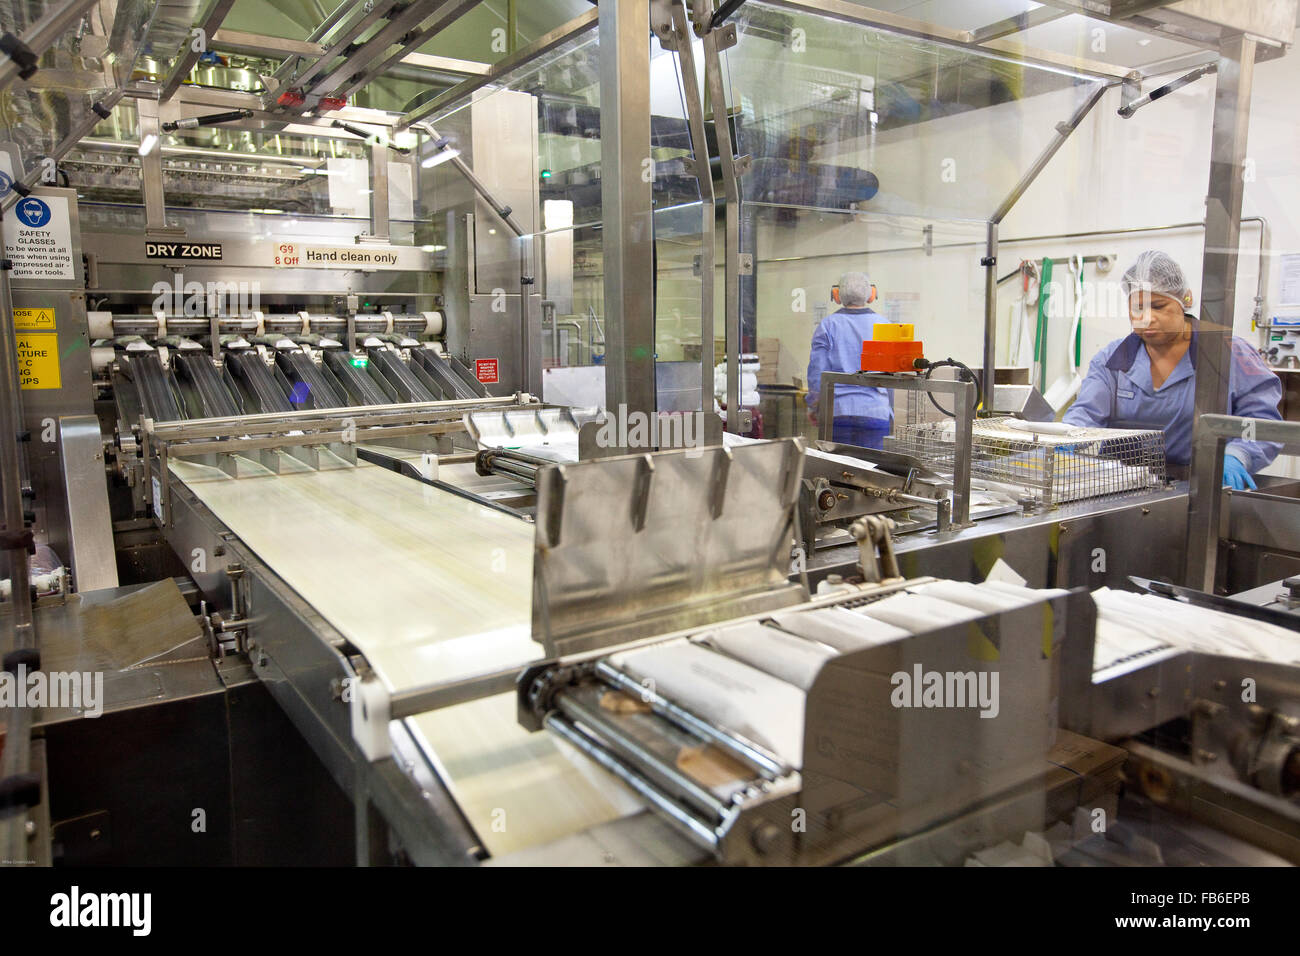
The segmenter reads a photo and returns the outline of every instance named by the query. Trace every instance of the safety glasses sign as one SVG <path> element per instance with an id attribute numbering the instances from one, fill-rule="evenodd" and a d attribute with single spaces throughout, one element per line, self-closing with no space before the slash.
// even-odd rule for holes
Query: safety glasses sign
<path id="1" fill-rule="evenodd" d="M 29 196 L 20 200 L 13 208 L 13 214 L 4 219 L 4 238 L 5 254 L 13 263 L 11 276 L 15 279 L 71 280 L 78 277 L 72 249 L 68 200 L 63 197 L 43 197 Z"/>

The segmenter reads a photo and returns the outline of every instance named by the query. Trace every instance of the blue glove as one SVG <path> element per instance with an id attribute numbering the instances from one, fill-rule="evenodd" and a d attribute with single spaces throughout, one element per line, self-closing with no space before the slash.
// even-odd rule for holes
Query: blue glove
<path id="1" fill-rule="evenodd" d="M 1223 485 L 1235 490 L 1256 489 L 1257 486 L 1246 467 L 1241 460 L 1233 455 L 1228 454 L 1224 456 Z"/>

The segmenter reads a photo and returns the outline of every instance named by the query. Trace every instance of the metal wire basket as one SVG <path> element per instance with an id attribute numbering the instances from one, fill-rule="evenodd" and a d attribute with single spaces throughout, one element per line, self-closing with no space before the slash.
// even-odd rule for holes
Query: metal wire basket
<path id="1" fill-rule="evenodd" d="M 980 419 L 973 423 L 972 478 L 1033 499 L 1039 507 L 1052 507 L 1072 501 L 1137 492 L 1163 486 L 1166 482 L 1164 435 L 1161 431 L 1090 428 L 1072 428 L 1056 433 L 1064 427 L 1051 422 L 1043 426 L 1047 431 L 1035 431 L 1035 424 L 1011 418 Z M 935 470 L 951 472 L 955 465 L 954 423 L 950 420 L 902 425 L 884 443 L 885 449 L 914 456 Z"/>

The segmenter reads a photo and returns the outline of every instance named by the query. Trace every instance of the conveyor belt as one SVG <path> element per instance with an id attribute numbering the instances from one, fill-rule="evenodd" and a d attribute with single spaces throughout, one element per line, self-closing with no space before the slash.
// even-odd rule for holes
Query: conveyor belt
<path id="1" fill-rule="evenodd" d="M 448 360 L 427 349 L 412 350 L 413 361 L 418 361 L 434 382 L 443 392 L 443 398 L 449 400 L 481 397 L 486 391 L 477 392 L 468 385 L 455 371 Z"/>
<path id="2" fill-rule="evenodd" d="M 543 649 L 530 638 L 533 528 L 516 519 L 372 465 L 234 479 L 195 462 L 172 461 L 171 470 L 233 532 L 364 655 L 385 685 L 397 690 L 539 660 Z M 407 721 L 482 839 L 494 856 L 538 844 L 640 809 L 625 789 L 545 733 L 529 734 L 518 725 L 514 694 L 504 694 L 436 711 Z"/>
<path id="3" fill-rule="evenodd" d="M 387 348 L 370 348 L 369 353 L 372 369 L 377 371 L 397 392 L 399 400 L 405 402 L 425 402 L 438 400 L 436 396 L 418 380 L 412 371 L 398 354 Z"/>
<path id="4" fill-rule="evenodd" d="M 162 367 L 158 354 L 154 351 L 127 353 L 123 362 L 136 386 L 145 416 L 159 422 L 180 420 L 184 418 L 174 395 L 166 372 Z"/>
<path id="5" fill-rule="evenodd" d="M 327 379 L 322 371 L 305 352 L 295 351 L 280 351 L 276 356 L 277 365 L 295 390 L 290 399 L 293 405 L 300 408 L 320 409 L 346 407 L 348 403 Z"/>
<path id="6" fill-rule="evenodd" d="M 293 407 L 270 371 L 257 352 L 250 350 L 227 351 L 225 361 L 232 374 L 244 387 L 255 404 L 257 413 L 290 412 Z"/>
<path id="7" fill-rule="evenodd" d="M 175 356 L 175 366 L 181 379 L 191 382 L 201 404 L 203 417 L 233 417 L 239 415 L 240 411 L 222 379 L 210 356 L 205 352 L 197 352 L 190 354 L 180 353 Z"/>
<path id="8" fill-rule="evenodd" d="M 362 405 L 379 405 L 391 403 L 391 398 L 385 394 L 365 370 L 352 365 L 347 353 L 339 349 L 331 349 L 323 352 L 325 364 L 346 390 L 353 404 Z"/>

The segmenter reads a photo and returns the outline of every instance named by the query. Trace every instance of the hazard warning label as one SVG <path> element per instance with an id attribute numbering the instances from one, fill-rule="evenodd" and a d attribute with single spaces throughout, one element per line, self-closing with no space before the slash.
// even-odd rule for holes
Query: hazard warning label
<path id="1" fill-rule="evenodd" d="M 17 362 L 21 388 L 26 390 L 57 389 L 61 387 L 57 334 L 47 332 L 17 333 L 16 342 Z"/>
<path id="2" fill-rule="evenodd" d="M 31 330 L 52 331 L 56 329 L 56 314 L 53 308 L 17 308 L 13 310 L 15 330 Z"/>

